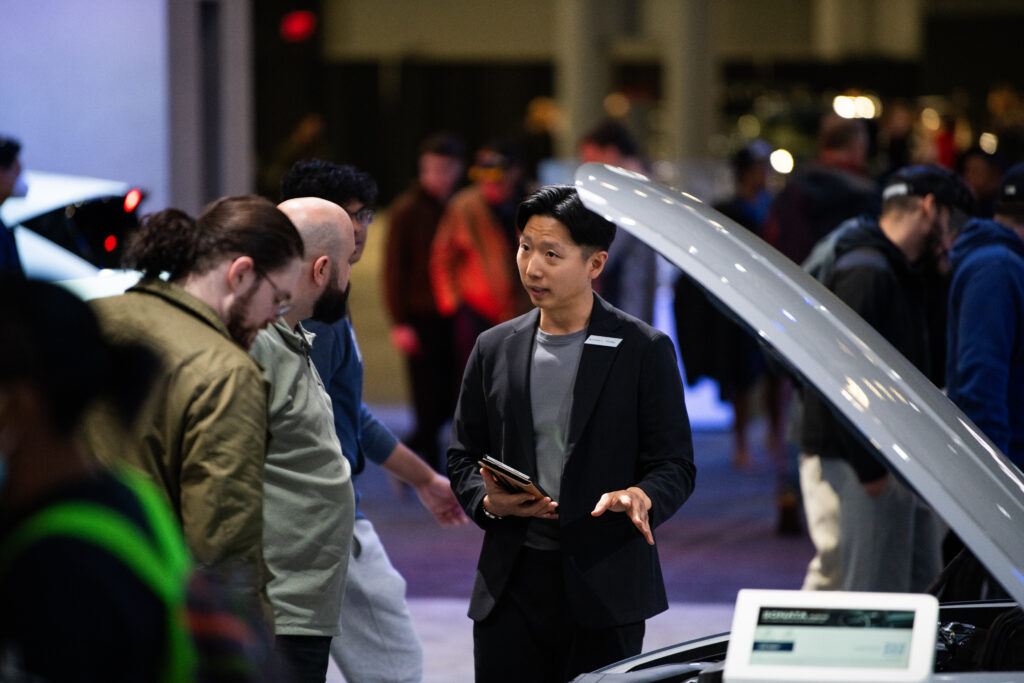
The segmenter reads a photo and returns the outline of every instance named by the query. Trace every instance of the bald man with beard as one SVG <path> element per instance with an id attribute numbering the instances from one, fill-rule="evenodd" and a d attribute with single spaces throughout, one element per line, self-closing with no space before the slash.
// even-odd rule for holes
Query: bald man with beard
<path id="1" fill-rule="evenodd" d="M 355 241 L 351 219 L 341 206 L 319 198 L 306 197 L 285 201 L 277 207 L 293 221 L 304 243 L 305 257 L 291 298 L 292 308 L 257 337 L 250 350 L 269 384 L 269 438 L 264 481 L 264 557 L 273 577 L 267 588 L 273 610 L 276 644 L 296 683 L 325 681 L 332 636 L 340 634 L 338 626 L 352 539 L 355 505 L 350 468 L 335 432 L 331 401 L 309 356 L 314 338 L 300 323 L 309 317 L 331 324 L 344 314 Z"/>

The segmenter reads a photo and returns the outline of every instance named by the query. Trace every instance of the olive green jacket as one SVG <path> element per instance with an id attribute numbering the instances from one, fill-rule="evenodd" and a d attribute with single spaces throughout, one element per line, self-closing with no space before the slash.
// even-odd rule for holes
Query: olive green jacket
<path id="1" fill-rule="evenodd" d="M 91 302 L 105 332 L 112 340 L 141 342 L 156 350 L 164 365 L 150 396 L 139 415 L 132 434 L 125 434 L 107 408 L 91 412 L 83 431 L 87 448 L 103 463 L 127 461 L 144 471 L 166 495 L 181 524 L 187 545 L 198 563 L 241 580 L 244 593 L 258 594 L 266 609 L 265 585 L 269 578 L 261 553 L 264 467 L 268 429 L 267 387 L 258 364 L 229 335 L 228 330 L 212 308 L 177 285 L 157 279 L 145 279 L 124 294 Z"/>

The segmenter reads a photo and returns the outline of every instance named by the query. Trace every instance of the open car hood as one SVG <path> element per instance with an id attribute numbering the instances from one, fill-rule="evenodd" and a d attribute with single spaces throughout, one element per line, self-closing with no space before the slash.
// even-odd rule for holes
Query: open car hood
<path id="1" fill-rule="evenodd" d="M 644 241 L 678 267 L 772 349 L 806 383 L 817 390 L 938 513 L 1020 605 L 1024 602 L 1024 476 L 951 401 L 874 329 L 810 275 L 759 238 L 691 195 L 660 185 L 640 174 L 591 162 L 580 167 L 574 176 L 583 202 L 589 208 Z"/>

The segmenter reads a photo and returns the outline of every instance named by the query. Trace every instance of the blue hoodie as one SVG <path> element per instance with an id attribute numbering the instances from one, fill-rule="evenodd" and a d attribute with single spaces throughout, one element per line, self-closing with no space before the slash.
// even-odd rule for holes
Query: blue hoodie
<path id="1" fill-rule="evenodd" d="M 951 257 L 954 272 L 949 301 L 946 378 L 949 396 L 1018 467 L 1024 467 L 1024 240 L 1008 228 L 992 220 L 974 219 L 967 224 L 953 246 Z"/>

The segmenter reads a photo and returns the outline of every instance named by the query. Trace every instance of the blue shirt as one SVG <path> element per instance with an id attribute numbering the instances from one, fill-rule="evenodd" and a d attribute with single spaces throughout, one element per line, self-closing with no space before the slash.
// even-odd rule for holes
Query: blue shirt
<path id="1" fill-rule="evenodd" d="M 301 324 L 316 336 L 310 355 L 331 399 L 337 436 L 341 444 L 343 454 L 350 461 L 353 477 L 357 476 L 364 468 L 366 459 L 379 465 L 387 459 L 398 443 L 397 437 L 373 415 L 362 401 L 363 377 L 363 363 L 353 328 L 346 317 L 333 324 L 328 324 L 308 319 Z M 364 518 L 358 507 L 359 495 L 356 491 L 357 518 Z"/>

